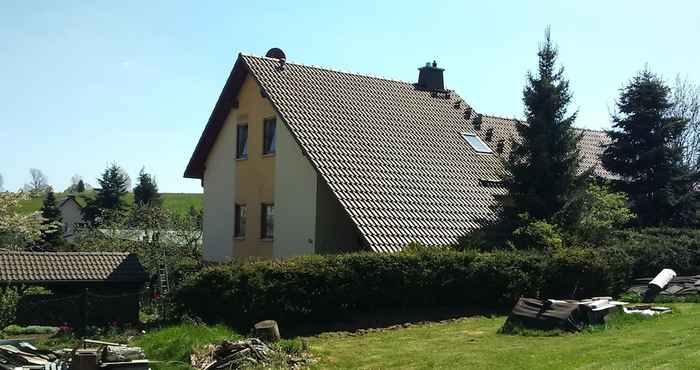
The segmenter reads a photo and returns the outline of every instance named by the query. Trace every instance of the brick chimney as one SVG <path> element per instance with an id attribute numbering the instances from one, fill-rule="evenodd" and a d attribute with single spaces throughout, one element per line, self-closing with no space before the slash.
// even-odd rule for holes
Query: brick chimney
<path id="1" fill-rule="evenodd" d="M 419 68 L 419 75 L 417 87 L 424 90 L 433 91 L 445 91 L 444 87 L 443 74 L 444 69 L 437 67 L 437 63 L 433 60 L 432 64 L 428 62 L 424 67 Z"/>

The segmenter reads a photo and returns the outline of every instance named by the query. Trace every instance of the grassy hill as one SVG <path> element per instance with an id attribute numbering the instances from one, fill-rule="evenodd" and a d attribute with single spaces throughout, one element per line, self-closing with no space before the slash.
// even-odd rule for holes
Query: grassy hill
<path id="1" fill-rule="evenodd" d="M 188 211 L 191 205 L 198 209 L 203 208 L 203 194 L 199 193 L 161 193 L 161 197 L 163 201 L 163 207 L 178 213 L 184 213 Z M 39 211 L 42 205 L 43 197 L 37 197 L 22 202 L 19 212 L 26 213 L 31 213 L 35 211 Z M 86 192 L 76 195 L 76 199 L 80 204 L 84 206 L 88 197 L 94 196 L 94 192 Z M 69 194 L 61 193 L 56 193 L 57 202 L 61 202 Z M 126 198 L 127 204 L 131 205 L 134 201 L 133 193 L 129 193 Z"/>

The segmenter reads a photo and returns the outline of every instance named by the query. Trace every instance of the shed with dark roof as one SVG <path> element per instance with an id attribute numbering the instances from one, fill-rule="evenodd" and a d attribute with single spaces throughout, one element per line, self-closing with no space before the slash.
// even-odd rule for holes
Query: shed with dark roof
<path id="1" fill-rule="evenodd" d="M 146 281 L 146 272 L 136 256 L 130 253 L 110 252 L 17 252 L 8 251 L 0 253 L 0 284 L 15 284 L 64 285 L 77 284 L 81 285 L 110 284 L 127 284 L 143 285 Z"/>
<path id="2" fill-rule="evenodd" d="M 44 324 L 57 325 L 68 323 L 73 326 L 119 322 L 138 322 L 139 302 L 147 277 L 146 272 L 135 254 L 114 252 L 25 252 L 3 251 L 0 255 L 0 285 L 12 285 L 21 287 L 42 286 L 50 289 L 50 294 L 24 295 L 18 306 L 17 322 L 21 324 Z"/>

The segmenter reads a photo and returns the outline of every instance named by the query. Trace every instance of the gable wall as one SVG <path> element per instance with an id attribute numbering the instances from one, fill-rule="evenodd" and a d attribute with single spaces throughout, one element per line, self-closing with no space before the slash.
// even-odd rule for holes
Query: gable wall
<path id="1" fill-rule="evenodd" d="M 316 207 L 317 187 L 318 177 L 307 157 L 303 155 L 301 148 L 292 136 L 287 127 L 278 120 L 277 153 L 276 182 L 275 180 L 276 218 L 274 249 L 274 258 L 284 258 L 299 255 L 315 253 Z"/>
<path id="2" fill-rule="evenodd" d="M 66 200 L 68 201 L 63 202 L 60 208 L 63 226 L 64 236 L 67 240 L 71 240 L 75 231 L 75 225 L 85 222 L 82 216 L 82 211 L 76 202 L 71 200 Z"/>

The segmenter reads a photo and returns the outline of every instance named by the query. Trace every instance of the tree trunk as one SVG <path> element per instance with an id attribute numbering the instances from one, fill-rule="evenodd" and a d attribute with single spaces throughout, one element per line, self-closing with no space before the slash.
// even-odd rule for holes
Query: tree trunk
<path id="1" fill-rule="evenodd" d="M 256 323 L 254 326 L 255 336 L 264 341 L 269 342 L 274 342 L 280 340 L 281 338 L 277 322 L 273 320 L 267 320 Z"/>

